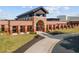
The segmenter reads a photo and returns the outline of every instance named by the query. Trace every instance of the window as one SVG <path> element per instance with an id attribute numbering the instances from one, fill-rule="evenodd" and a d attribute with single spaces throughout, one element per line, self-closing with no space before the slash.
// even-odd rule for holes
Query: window
<path id="1" fill-rule="evenodd" d="M 46 17 L 46 14 L 43 14 L 43 17 Z"/>
<path id="2" fill-rule="evenodd" d="M 15 33 L 17 32 L 17 26 L 13 26 L 12 28 L 12 32 Z"/>
<path id="3" fill-rule="evenodd" d="M 5 31 L 5 26 L 3 25 L 1 25 L 1 31 Z"/>
<path id="4" fill-rule="evenodd" d="M 20 32 L 25 32 L 25 26 L 20 26 Z"/>
<path id="5" fill-rule="evenodd" d="M 36 14 L 36 16 L 41 16 L 38 14 Z"/>
<path id="6" fill-rule="evenodd" d="M 49 25 L 49 29 L 51 30 L 52 29 L 52 25 Z"/>
<path id="7" fill-rule="evenodd" d="M 30 25 L 27 26 L 27 31 L 32 31 L 32 26 Z"/>
<path id="8" fill-rule="evenodd" d="M 56 29 L 54 24 L 53 26 L 53 30 L 55 30 Z"/>
<path id="9" fill-rule="evenodd" d="M 40 15 L 41 18 L 43 15 Z"/>

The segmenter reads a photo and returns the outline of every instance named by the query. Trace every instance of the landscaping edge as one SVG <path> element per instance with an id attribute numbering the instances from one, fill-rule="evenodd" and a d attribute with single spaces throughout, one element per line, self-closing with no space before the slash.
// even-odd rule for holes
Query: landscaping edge
<path id="1" fill-rule="evenodd" d="M 36 36 L 30 41 L 19 48 L 15 51 L 11 52 L 14 53 L 23 53 L 34 44 L 39 41 L 43 39 L 45 37 L 43 37 L 39 35 Z"/>

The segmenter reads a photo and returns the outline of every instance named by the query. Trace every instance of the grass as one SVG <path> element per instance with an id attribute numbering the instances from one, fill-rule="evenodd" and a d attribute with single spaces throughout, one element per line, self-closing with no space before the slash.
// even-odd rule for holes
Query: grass
<path id="1" fill-rule="evenodd" d="M 58 32 L 69 33 L 79 33 L 79 27 L 73 27 L 75 28 L 71 28 L 65 29 L 67 28 L 62 29 L 58 29 L 52 31 L 54 32 L 57 31 Z"/>
<path id="2" fill-rule="evenodd" d="M 9 35 L 3 34 L 5 35 L 0 35 L 0 52 L 4 53 L 5 52 L 10 52 L 14 51 L 26 43 L 32 40 L 36 35 L 37 34 L 25 34 L 13 36 L 14 35 Z"/>

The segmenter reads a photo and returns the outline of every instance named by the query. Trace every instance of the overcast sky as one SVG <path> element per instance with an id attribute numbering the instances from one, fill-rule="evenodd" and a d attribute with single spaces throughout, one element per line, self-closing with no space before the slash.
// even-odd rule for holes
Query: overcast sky
<path id="1" fill-rule="evenodd" d="M 12 19 L 16 18 L 16 16 L 20 14 L 28 11 L 38 7 L 39 6 L 0 6 L 0 19 Z M 79 16 L 79 6 L 44 6 L 44 8 L 48 10 L 49 14 L 46 16 L 49 18 L 57 17 L 59 15 L 71 15 L 76 16 L 74 15 Z"/>

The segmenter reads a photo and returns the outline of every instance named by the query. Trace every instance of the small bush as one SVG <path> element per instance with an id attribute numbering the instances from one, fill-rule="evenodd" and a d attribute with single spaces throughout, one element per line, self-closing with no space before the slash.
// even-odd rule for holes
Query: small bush
<path id="1" fill-rule="evenodd" d="M 4 33 L 3 32 L 0 28 L 0 33 Z"/>
<path id="2" fill-rule="evenodd" d="M 47 30 L 46 32 L 49 33 L 51 31 Z"/>
<path id="3" fill-rule="evenodd" d="M 30 34 L 38 34 L 35 32 L 30 32 Z"/>

